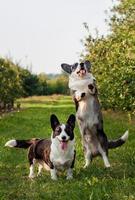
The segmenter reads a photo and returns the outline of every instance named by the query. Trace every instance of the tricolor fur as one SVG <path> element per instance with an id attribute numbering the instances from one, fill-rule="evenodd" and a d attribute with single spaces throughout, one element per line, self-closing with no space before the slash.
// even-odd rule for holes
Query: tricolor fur
<path id="1" fill-rule="evenodd" d="M 79 64 L 80 63 L 76 63 L 72 65 L 67 64 L 63 64 L 61 65 L 62 69 L 68 73 L 69 73 L 69 86 L 70 90 L 74 91 L 78 90 L 85 91 L 86 87 L 87 86 L 92 83 L 93 83 L 93 79 L 94 81 L 95 79 L 92 74 L 91 71 L 91 65 L 89 61 L 85 61 L 83 64 L 83 62 Z"/>
<path id="2" fill-rule="evenodd" d="M 82 140 L 84 149 L 85 161 L 85 167 L 87 167 L 90 163 L 90 162 L 95 156 L 100 155 L 102 156 L 105 166 L 106 167 L 110 167 L 110 164 L 108 158 L 108 149 L 113 148 L 115 148 L 124 144 L 128 137 L 128 131 L 126 131 L 124 135 L 118 139 L 114 141 L 110 141 L 108 140 L 103 128 L 103 119 L 99 101 L 98 98 L 98 94 L 95 79 L 90 72 L 90 66 L 91 66 L 89 61 L 86 61 L 83 63 L 71 65 L 66 64 L 62 64 L 62 68 L 67 72 L 69 73 L 69 86 L 71 90 L 73 90 L 72 94 L 76 107 L 76 115 L 80 130 L 82 136 Z"/>
<path id="3" fill-rule="evenodd" d="M 58 119 L 55 115 L 51 115 L 50 121 L 51 121 L 52 132 L 51 139 L 41 139 L 21 140 L 11 140 L 6 143 L 5 146 L 11 147 L 22 148 L 28 148 L 28 158 L 30 165 L 30 171 L 29 175 L 30 179 L 35 177 L 34 168 L 36 162 L 38 162 L 39 166 L 38 174 L 39 176 L 43 167 L 50 171 L 52 180 L 57 180 L 57 171 L 62 170 L 67 170 L 67 179 L 71 179 L 73 176 L 73 170 L 75 159 L 75 153 L 74 143 L 75 141 L 74 136 L 74 132 L 73 132 L 75 125 L 75 117 L 74 115 L 70 115 L 68 119 L 66 124 L 60 124 L 59 120 Z"/>

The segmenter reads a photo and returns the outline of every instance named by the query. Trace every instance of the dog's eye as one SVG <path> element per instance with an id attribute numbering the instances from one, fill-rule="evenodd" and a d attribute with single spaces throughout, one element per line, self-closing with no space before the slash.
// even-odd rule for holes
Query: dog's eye
<path id="1" fill-rule="evenodd" d="M 61 128 L 59 127 L 58 126 L 55 130 L 55 132 L 60 133 L 61 132 Z"/>
<path id="2" fill-rule="evenodd" d="M 69 135 L 73 134 L 72 133 L 72 128 L 69 126 L 67 126 L 65 130 L 65 132 Z"/>
<path id="3" fill-rule="evenodd" d="M 69 126 L 67 126 L 65 130 L 65 131 L 70 138 L 70 140 L 74 139 L 74 134 L 72 128 Z"/>

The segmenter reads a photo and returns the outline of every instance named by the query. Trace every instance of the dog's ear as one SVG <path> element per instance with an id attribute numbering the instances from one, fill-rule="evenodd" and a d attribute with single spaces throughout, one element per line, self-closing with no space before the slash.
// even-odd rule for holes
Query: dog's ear
<path id="1" fill-rule="evenodd" d="M 72 129 L 72 131 L 75 127 L 75 122 L 76 120 L 75 115 L 71 114 L 68 119 L 67 122 L 67 123 Z"/>
<path id="2" fill-rule="evenodd" d="M 71 70 L 74 71 L 75 71 L 78 65 L 78 63 L 73 63 L 75 64 L 71 65 Z"/>
<path id="3" fill-rule="evenodd" d="M 90 61 L 86 60 L 84 63 L 84 64 L 89 72 L 90 72 L 91 68 L 91 64 Z"/>
<path id="4" fill-rule="evenodd" d="M 51 126 L 51 127 L 53 130 L 54 131 L 57 126 L 60 125 L 58 118 L 57 119 L 56 115 L 52 114 L 50 118 Z"/>
<path id="5" fill-rule="evenodd" d="M 72 71 L 71 66 L 71 65 L 63 63 L 64 64 L 61 64 L 62 69 L 66 72 L 70 74 L 71 74 Z"/>

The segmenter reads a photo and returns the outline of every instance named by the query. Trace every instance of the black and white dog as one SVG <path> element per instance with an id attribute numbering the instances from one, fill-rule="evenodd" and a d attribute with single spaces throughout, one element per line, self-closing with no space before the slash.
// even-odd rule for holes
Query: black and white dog
<path id="1" fill-rule="evenodd" d="M 61 65 L 64 70 L 70 74 L 69 79 L 69 86 L 72 91 L 74 102 L 75 100 L 76 110 L 76 116 L 82 137 L 83 147 L 84 147 L 85 163 L 85 167 L 89 166 L 90 162 L 92 158 L 98 155 L 102 156 L 105 166 L 106 167 L 110 167 L 110 164 L 108 160 L 108 149 L 113 148 L 115 148 L 122 145 L 127 140 L 128 136 L 128 131 L 126 131 L 124 135 L 120 138 L 114 141 L 110 141 L 108 140 L 103 128 L 103 119 L 99 101 L 95 79 L 91 73 L 90 70 L 90 64 L 89 60 L 79 64 L 77 63 L 72 65 L 64 64 Z"/>
<path id="2" fill-rule="evenodd" d="M 91 72 L 91 65 L 89 61 L 85 61 L 84 63 L 79 63 L 81 64 L 76 63 L 72 65 L 67 64 L 63 64 L 61 65 L 62 69 L 68 73 L 69 75 L 70 73 L 69 78 L 69 86 L 70 90 L 74 91 L 78 90 L 85 91 L 86 87 L 86 85 L 92 84 L 95 79 Z"/>
<path id="3" fill-rule="evenodd" d="M 39 176 L 43 167 L 47 170 L 50 170 L 52 180 L 57 180 L 57 170 L 67 170 L 67 179 L 72 179 L 73 177 L 73 170 L 75 159 L 75 155 L 76 153 L 74 145 L 75 141 L 74 136 L 74 132 L 73 132 L 75 125 L 75 117 L 72 113 L 72 115 L 70 115 L 66 123 L 67 124 L 60 124 L 59 120 L 58 119 L 55 115 L 51 115 L 50 119 L 51 123 L 52 131 L 51 139 L 42 139 L 20 140 L 11 140 L 6 143 L 5 146 L 11 147 L 22 148 L 29 148 L 28 151 L 28 158 L 30 165 L 30 169 L 29 178 L 33 178 L 35 177 L 34 170 L 34 166 L 37 160 L 39 166 L 38 170 L 38 174 Z"/>

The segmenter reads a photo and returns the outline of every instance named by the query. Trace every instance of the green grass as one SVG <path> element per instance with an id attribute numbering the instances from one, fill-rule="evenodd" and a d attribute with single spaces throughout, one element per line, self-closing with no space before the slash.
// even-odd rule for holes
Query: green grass
<path id="1" fill-rule="evenodd" d="M 50 114 L 55 113 L 59 118 L 61 122 L 65 122 L 67 118 L 71 113 L 75 113 L 74 105 L 72 104 L 71 97 L 54 96 L 52 97 L 35 97 L 20 100 L 24 108 L 21 112 L 11 113 L 1 117 L 0 122 L 0 200 L 53 200 L 51 199 L 60 200 L 105 200 L 135 200 L 135 132 L 134 119 L 130 124 L 126 113 L 104 112 L 104 122 L 105 130 L 109 138 L 116 138 L 124 133 L 126 129 L 130 130 L 129 139 L 126 144 L 119 148 L 114 150 L 110 150 L 109 157 L 111 168 L 106 170 L 104 167 L 103 162 L 101 158 L 96 158 L 88 169 L 83 170 L 84 159 L 80 135 L 77 124 L 75 130 L 77 155 L 74 172 L 74 179 L 68 182 L 65 178 L 65 174 L 61 174 L 57 182 L 51 180 L 49 172 L 44 171 L 41 177 L 36 178 L 33 180 L 28 180 L 29 166 L 27 160 L 27 151 L 22 149 L 14 149 L 3 147 L 6 141 L 14 138 L 23 139 L 34 137 L 42 137 L 40 138 L 50 137 L 51 131 L 49 120 Z"/>

